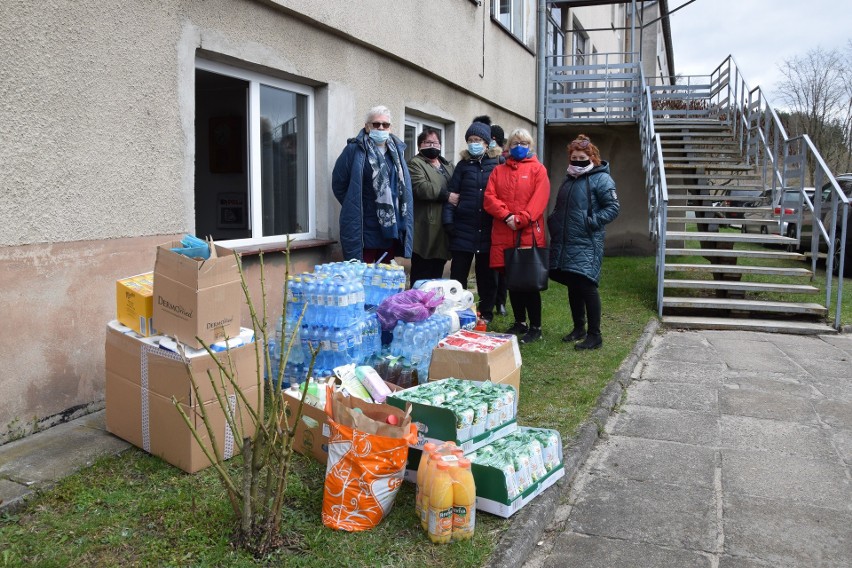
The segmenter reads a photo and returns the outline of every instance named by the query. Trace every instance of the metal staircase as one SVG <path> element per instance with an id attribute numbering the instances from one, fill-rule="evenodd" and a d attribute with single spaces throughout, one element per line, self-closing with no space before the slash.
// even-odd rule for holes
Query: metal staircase
<path id="1" fill-rule="evenodd" d="M 795 245 L 796 239 L 772 233 L 778 222 L 771 205 L 749 207 L 766 188 L 759 170 L 746 162 L 729 126 L 716 119 L 698 118 L 664 118 L 655 120 L 655 129 L 659 138 L 668 191 L 662 307 L 663 324 L 682 328 L 741 329 L 799 333 L 829 333 L 835 331 L 824 323 L 827 307 L 811 300 L 821 290 L 811 284 L 813 273 L 810 269 L 790 265 L 790 261 L 805 261 L 804 255 L 784 251 L 788 245 Z M 755 233 L 742 232 L 743 225 Z"/>

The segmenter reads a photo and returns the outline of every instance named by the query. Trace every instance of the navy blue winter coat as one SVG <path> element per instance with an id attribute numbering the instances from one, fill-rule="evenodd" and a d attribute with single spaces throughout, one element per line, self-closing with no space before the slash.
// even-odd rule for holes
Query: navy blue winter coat
<path id="1" fill-rule="evenodd" d="M 393 241 L 384 237 L 379 226 L 375 204 L 375 193 L 370 184 L 364 191 L 364 182 L 365 178 L 371 183 L 371 172 L 365 172 L 366 154 L 366 133 L 363 128 L 356 137 L 347 140 L 347 145 L 338 158 L 332 173 L 332 190 L 337 200 L 342 206 L 339 219 L 340 227 L 340 241 L 344 259 L 363 259 L 363 248 L 391 248 Z M 399 239 L 403 246 L 402 257 L 411 258 L 413 246 L 413 196 L 410 175 L 404 155 L 406 144 L 398 138 L 392 135 L 396 147 L 404 178 L 403 183 L 396 182 L 399 204 L 406 203 L 407 210 L 405 215 L 398 219 Z M 397 179 L 396 168 L 391 165 L 391 182 Z"/>
<path id="2" fill-rule="evenodd" d="M 608 162 L 603 163 L 580 177 L 567 176 L 559 190 L 554 211 L 548 218 L 548 226 L 551 238 L 550 245 L 550 269 L 581 274 L 596 283 L 599 281 L 604 248 L 605 226 L 617 217 L 620 207 L 617 197 L 615 183 L 611 177 Z M 591 198 L 591 214 L 589 204 Z"/>
<path id="3" fill-rule="evenodd" d="M 489 177 L 493 169 L 503 161 L 501 147 L 489 148 L 480 159 L 472 157 L 466 149 L 461 152 L 461 159 L 456 166 L 447 188 L 449 193 L 459 193 L 458 205 L 453 205 L 448 202 L 444 203 L 442 215 L 442 223 L 450 236 L 449 251 L 455 251 L 477 253 L 490 253 L 492 225 L 493 218 L 483 209 L 483 198 Z"/>

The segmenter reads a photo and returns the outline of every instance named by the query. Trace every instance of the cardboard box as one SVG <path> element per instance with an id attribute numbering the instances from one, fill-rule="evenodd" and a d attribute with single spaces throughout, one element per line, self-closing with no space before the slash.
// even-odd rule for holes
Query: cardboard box
<path id="1" fill-rule="evenodd" d="M 116 322 L 111 322 L 107 327 L 105 350 L 106 388 L 106 426 L 108 431 L 190 473 L 212 465 L 171 400 L 175 397 L 198 431 L 206 448 L 212 452 L 212 443 L 202 421 L 202 412 L 206 412 L 212 424 L 220 457 L 227 459 L 239 452 L 235 437 L 251 436 L 254 432 L 248 406 L 235 394 L 232 385 L 227 385 L 224 391 L 240 432 L 231 431 L 207 374 L 208 369 L 213 369 L 214 377 L 219 377 L 214 359 L 207 353 L 189 357 L 190 368 L 199 388 L 196 398 L 185 365 L 178 354 L 159 347 L 160 336 L 144 338 Z M 230 359 L 236 371 L 237 380 L 252 408 L 262 408 L 263 389 L 259 391 L 254 344 L 231 349 Z M 219 353 L 220 360 L 227 365 L 228 352 Z"/>
<path id="2" fill-rule="evenodd" d="M 182 246 L 178 240 L 158 246 L 154 270 L 153 313 L 154 324 L 160 334 L 173 336 L 183 343 L 195 348 L 202 347 L 199 338 L 208 344 L 238 335 L 240 331 L 241 310 L 245 300 L 236 259 L 230 249 L 214 245 L 214 252 L 208 260 L 197 260 L 171 251 L 170 248 Z"/>
<path id="3" fill-rule="evenodd" d="M 507 336 L 503 334 L 481 334 L 487 336 L 506 337 L 508 341 L 488 352 L 471 351 L 439 346 L 433 350 L 429 371 L 429 382 L 451 377 L 455 378 L 509 384 L 520 394 L 520 371 L 522 364 L 521 356 L 516 337 L 512 335 Z M 478 333 L 466 331 L 458 333 Z"/>
<path id="4" fill-rule="evenodd" d="M 116 320 L 143 336 L 149 336 L 157 334 L 152 324 L 153 308 L 153 272 L 146 273 L 117 280 L 116 285 Z"/>
<path id="5" fill-rule="evenodd" d="M 313 457 L 322 463 L 326 463 L 328 458 L 328 439 L 330 431 L 325 411 L 305 403 L 303 407 L 302 416 L 296 426 L 293 444 L 293 449 L 303 455 Z M 292 429 L 300 399 L 288 395 L 287 400 L 289 404 L 286 412 L 288 424 Z M 366 410 L 375 404 L 353 398 L 354 405 Z M 398 391 L 401 387 L 385 381 L 389 388 L 393 391 Z"/>

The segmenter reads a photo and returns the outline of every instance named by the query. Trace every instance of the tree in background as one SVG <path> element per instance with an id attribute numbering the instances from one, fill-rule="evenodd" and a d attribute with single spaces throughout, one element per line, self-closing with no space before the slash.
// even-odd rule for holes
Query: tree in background
<path id="1" fill-rule="evenodd" d="M 790 112 L 780 114 L 789 137 L 807 133 L 834 174 L 852 170 L 852 61 L 852 40 L 843 52 L 836 49 L 826 51 L 820 48 L 813 49 L 804 55 L 786 60 L 779 68 L 784 77 L 777 90 Z M 809 168 L 813 172 L 813 163 Z"/>

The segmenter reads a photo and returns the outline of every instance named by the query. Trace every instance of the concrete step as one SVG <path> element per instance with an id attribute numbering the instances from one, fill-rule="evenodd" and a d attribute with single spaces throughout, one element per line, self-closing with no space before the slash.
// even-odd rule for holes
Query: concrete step
<path id="1" fill-rule="evenodd" d="M 796 239 L 784 236 L 769 234 L 765 235 L 761 234 L 733 233 L 729 232 L 666 231 L 666 240 L 696 241 L 711 242 L 721 242 L 744 243 L 786 245 L 796 243 Z"/>
<path id="2" fill-rule="evenodd" d="M 683 329 L 730 330 L 759 331 L 771 333 L 782 333 L 808 335 L 837 334 L 837 330 L 825 324 L 793 321 L 729 318 L 707 317 L 671 316 L 664 315 L 662 321 L 663 325 L 670 328 Z"/>
<path id="3" fill-rule="evenodd" d="M 795 293 L 800 294 L 816 294 L 820 292 L 819 288 L 808 285 L 782 284 L 759 282 L 751 282 L 716 280 L 696 280 L 664 279 L 664 288 L 671 289 L 716 290 L 747 292 Z"/>
<path id="4" fill-rule="evenodd" d="M 805 261 L 805 255 L 797 252 L 777 251 L 761 249 L 755 250 L 696 248 L 669 248 L 667 247 L 665 251 L 666 256 L 707 257 L 740 258 L 765 259 L 786 260 L 796 260 Z"/>
<path id="5" fill-rule="evenodd" d="M 681 272 L 756 275 L 790 276 L 803 277 L 812 277 L 812 272 L 806 268 L 733 265 L 705 264 L 675 263 L 665 263 L 664 268 L 665 272 Z"/>
<path id="6" fill-rule="evenodd" d="M 813 303 L 784 302 L 742 299 L 714 298 L 669 297 L 663 297 L 663 308 L 723 310 L 750 312 L 807 315 L 818 317 L 824 317 L 827 312 L 827 308 L 819 304 Z"/>

